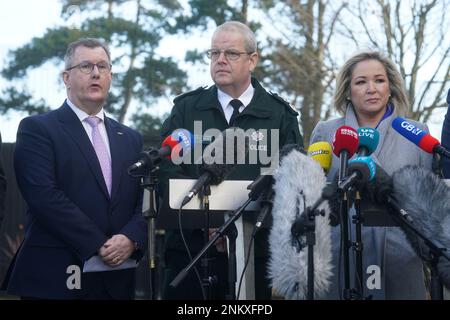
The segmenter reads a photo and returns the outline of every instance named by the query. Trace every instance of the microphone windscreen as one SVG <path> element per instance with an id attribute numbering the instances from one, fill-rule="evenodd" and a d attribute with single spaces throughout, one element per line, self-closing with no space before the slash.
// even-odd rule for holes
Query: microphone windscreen
<path id="1" fill-rule="evenodd" d="M 406 210 L 413 220 L 413 225 L 427 238 L 436 244 L 445 248 L 450 248 L 450 188 L 444 182 L 431 172 L 419 166 L 407 166 L 393 173 L 393 180 L 394 196 L 402 208 Z M 403 228 L 418 255 L 423 257 L 424 250 L 420 240 L 409 229 Z"/>
<path id="2" fill-rule="evenodd" d="M 320 141 L 322 142 L 317 142 L 310 145 L 307 152 L 307 155 L 313 159 L 318 162 L 325 172 L 328 172 L 331 166 L 332 162 L 332 150 L 331 145 L 327 142 Z"/>
<path id="3" fill-rule="evenodd" d="M 343 150 L 346 150 L 348 153 L 348 158 L 351 158 L 357 149 L 359 144 L 359 140 L 357 131 L 353 128 L 349 126 L 342 126 L 337 129 L 333 138 L 332 147 L 333 145 L 333 152 L 338 158 Z"/>
<path id="4" fill-rule="evenodd" d="M 277 163 L 277 166 L 264 174 L 262 174 L 255 179 L 251 184 L 247 186 L 247 189 L 251 191 L 249 195 L 251 197 L 258 197 L 262 192 L 267 190 L 268 188 L 272 189 L 273 183 L 273 175 L 274 171 L 278 167 L 279 163 Z M 287 155 L 294 150 L 306 154 L 305 150 L 297 144 L 285 144 L 279 151 L 279 155 L 278 159 L 280 161 Z"/>
<path id="5" fill-rule="evenodd" d="M 279 153 L 279 159 L 281 160 L 284 156 L 288 155 L 291 151 L 295 150 L 302 153 L 302 154 L 306 154 L 305 150 L 299 145 L 297 144 L 285 144 L 281 149 Z"/>
<path id="6" fill-rule="evenodd" d="M 444 284 L 447 289 L 450 289 L 450 261 L 442 257 L 439 260 L 437 267 L 439 277 L 442 283 L 443 284 Z"/>
<path id="7" fill-rule="evenodd" d="M 210 184 L 215 185 L 220 184 L 234 168 L 238 164 L 245 164 L 249 149 L 249 142 L 244 130 L 232 127 L 225 130 L 210 144 L 204 148 L 203 159 L 204 164 L 201 167 L 201 171 L 208 172 L 210 173 Z"/>
<path id="8" fill-rule="evenodd" d="M 306 207 L 310 207 L 320 198 L 322 191 L 326 184 L 325 174 L 317 162 L 297 151 L 293 150 L 281 160 L 280 166 L 274 176 L 275 182 L 274 186 L 275 194 L 272 212 L 273 223 L 269 238 L 270 257 L 268 266 L 269 277 L 276 292 L 287 299 L 305 299 L 307 294 L 307 248 L 298 247 L 291 234 L 291 227 L 300 214 L 304 212 Z M 329 210 L 326 200 L 318 208 L 325 210 L 325 216 L 317 216 L 315 228 L 316 242 L 314 246 L 314 283 L 315 295 L 319 297 L 324 296 L 329 287 L 332 273 L 330 228 L 329 223 Z M 301 242 L 306 241 L 301 235 Z"/>
<path id="9" fill-rule="evenodd" d="M 358 151 L 365 148 L 368 152 L 369 153 L 365 155 L 369 155 L 373 153 L 376 149 L 378 145 L 379 141 L 379 134 L 378 130 L 368 127 L 361 127 L 356 131 L 358 132 L 359 142 Z"/>

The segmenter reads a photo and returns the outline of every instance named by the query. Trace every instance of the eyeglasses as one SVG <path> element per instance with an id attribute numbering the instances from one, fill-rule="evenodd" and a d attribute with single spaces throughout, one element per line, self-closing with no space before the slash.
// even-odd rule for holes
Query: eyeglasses
<path id="1" fill-rule="evenodd" d="M 213 60 L 217 60 L 223 51 L 226 59 L 231 61 L 235 61 L 239 59 L 241 55 L 245 54 L 249 55 L 255 52 L 241 52 L 234 50 L 230 49 L 224 50 L 214 49 L 210 49 L 206 51 L 206 54 L 208 58 Z"/>
<path id="2" fill-rule="evenodd" d="M 96 64 L 94 64 L 90 62 L 82 62 L 65 70 L 69 71 L 75 68 L 78 68 L 81 72 L 85 74 L 90 74 L 93 70 L 96 65 L 99 72 L 100 73 L 106 73 L 111 71 L 112 65 L 106 62 L 100 62 Z"/>

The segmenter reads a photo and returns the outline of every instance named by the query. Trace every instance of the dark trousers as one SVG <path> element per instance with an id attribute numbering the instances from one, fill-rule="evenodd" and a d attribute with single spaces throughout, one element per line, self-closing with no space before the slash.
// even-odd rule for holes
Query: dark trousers
<path id="1" fill-rule="evenodd" d="M 135 293 L 135 269 L 124 269 L 124 270 L 97 272 L 82 273 L 81 285 L 82 289 L 74 292 L 74 296 L 70 298 L 57 296 L 50 298 L 45 298 L 29 296 L 22 296 L 20 300 L 38 300 L 61 299 L 92 300 L 130 300 L 134 299 Z"/>
<path id="2" fill-rule="evenodd" d="M 82 279 L 83 293 L 82 300 L 108 300 L 112 299 L 123 300 L 130 300 L 134 299 L 135 293 L 135 269 L 123 269 L 123 270 L 99 272 L 95 272 L 83 273 Z"/>

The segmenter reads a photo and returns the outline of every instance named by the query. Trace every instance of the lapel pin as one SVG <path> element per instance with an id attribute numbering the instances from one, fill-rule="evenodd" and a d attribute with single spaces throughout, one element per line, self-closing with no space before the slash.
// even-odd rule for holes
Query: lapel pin
<path id="1" fill-rule="evenodd" d="M 118 135 L 123 135 L 123 132 L 117 132 Z"/>

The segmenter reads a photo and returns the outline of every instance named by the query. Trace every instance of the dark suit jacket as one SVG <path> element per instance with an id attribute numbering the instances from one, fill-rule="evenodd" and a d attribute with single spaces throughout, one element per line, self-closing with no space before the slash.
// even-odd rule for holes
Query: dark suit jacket
<path id="1" fill-rule="evenodd" d="M 441 135 L 441 142 L 442 146 L 446 148 L 448 150 L 450 150 L 450 89 L 448 90 L 447 99 L 448 108 L 444 120 Z M 449 179 L 450 177 L 450 160 L 446 157 L 441 157 L 441 165 L 444 178 Z"/>
<path id="2" fill-rule="evenodd" d="M 46 298 L 82 298 L 88 289 L 87 277 L 83 275 L 81 282 L 81 289 L 68 289 L 67 282 L 72 273 L 67 268 L 76 264 L 82 270 L 83 262 L 92 257 L 111 235 L 120 233 L 137 242 L 140 248 L 145 248 L 147 234 L 146 223 L 141 215 L 142 193 L 138 179 L 130 177 L 127 173 L 127 167 L 137 160 L 142 147 L 142 140 L 139 133 L 105 116 L 105 125 L 109 139 L 112 162 L 112 194 L 110 199 L 95 151 L 83 126 L 74 112 L 65 102 L 60 108 L 47 114 L 28 117 L 22 120 L 19 126 L 14 157 L 15 170 L 19 187 L 29 207 L 24 240 L 10 267 L 8 294 Z M 134 288 L 134 271 L 112 271 L 96 273 L 97 278 L 113 298 L 127 298 L 126 293 Z"/>

